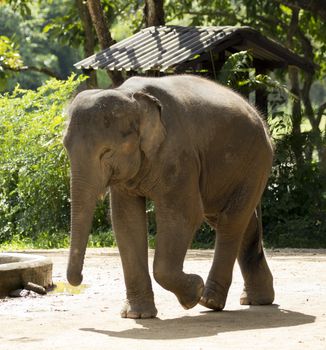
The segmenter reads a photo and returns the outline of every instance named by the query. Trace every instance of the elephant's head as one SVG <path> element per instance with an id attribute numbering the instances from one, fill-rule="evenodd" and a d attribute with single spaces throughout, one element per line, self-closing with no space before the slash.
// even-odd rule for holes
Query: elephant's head
<path id="1" fill-rule="evenodd" d="M 114 90 L 93 90 L 85 91 L 77 95 L 69 109 L 70 120 L 64 138 L 64 144 L 69 156 L 71 168 L 71 242 L 67 278 L 72 285 L 79 285 L 82 280 L 82 269 L 88 237 L 97 200 L 106 193 L 110 184 L 127 181 L 135 177 L 142 165 L 142 160 L 145 156 L 150 160 L 155 154 L 165 137 L 165 129 L 161 120 L 161 105 L 155 97 L 141 92 L 133 93 L 120 89 Z"/>

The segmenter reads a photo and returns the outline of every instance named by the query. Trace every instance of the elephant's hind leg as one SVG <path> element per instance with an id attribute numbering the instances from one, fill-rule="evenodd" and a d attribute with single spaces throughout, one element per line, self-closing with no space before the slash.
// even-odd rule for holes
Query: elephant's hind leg
<path id="1" fill-rule="evenodd" d="M 241 246 L 242 239 L 252 215 L 255 209 L 257 201 L 259 197 L 260 185 L 244 183 L 238 185 L 230 195 L 223 210 L 216 215 L 215 222 L 211 223 L 216 227 L 216 236 L 214 258 L 213 263 L 208 276 L 203 294 L 201 299 L 200 304 L 208 308 L 218 311 L 222 310 L 225 305 L 228 291 L 232 281 L 232 276 L 234 264 Z"/>
<path id="2" fill-rule="evenodd" d="M 250 222 L 244 235 L 238 256 L 238 260 L 244 280 L 244 289 L 240 299 L 240 304 L 245 305 L 262 305 L 271 304 L 274 300 L 273 277 L 267 264 L 262 245 L 262 233 L 260 209 L 259 207 L 252 216 Z"/>
<path id="3" fill-rule="evenodd" d="M 230 218 L 225 224 L 219 226 L 217 230 L 215 245 L 215 250 L 213 263 L 208 276 L 200 302 L 201 305 L 214 310 L 220 311 L 224 308 L 229 288 L 231 284 L 233 268 L 241 241 L 242 234 L 245 229 L 241 223 L 241 222 L 238 223 Z"/>

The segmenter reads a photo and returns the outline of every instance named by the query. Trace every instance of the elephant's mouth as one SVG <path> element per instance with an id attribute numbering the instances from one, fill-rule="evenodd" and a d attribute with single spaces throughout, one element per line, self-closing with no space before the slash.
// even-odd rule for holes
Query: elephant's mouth
<path id="1" fill-rule="evenodd" d="M 116 184 L 120 181 L 118 177 L 119 175 L 119 171 L 113 171 L 113 169 L 112 169 L 109 177 L 108 178 L 106 185 L 106 189 L 107 188 L 112 185 Z"/>
<path id="2" fill-rule="evenodd" d="M 106 186 L 107 190 L 109 187 L 109 186 L 117 184 L 120 182 L 119 180 L 115 178 L 111 178 L 108 182 Z"/>

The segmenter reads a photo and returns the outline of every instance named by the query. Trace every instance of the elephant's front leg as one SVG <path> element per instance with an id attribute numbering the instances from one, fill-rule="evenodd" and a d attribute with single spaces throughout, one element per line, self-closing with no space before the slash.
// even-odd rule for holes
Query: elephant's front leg
<path id="1" fill-rule="evenodd" d="M 116 189 L 111 188 L 111 206 L 113 227 L 121 257 L 126 288 L 127 299 L 121 311 L 121 317 L 126 318 L 151 318 L 157 315 L 148 267 L 148 256 L 147 233 L 145 205 L 145 198 L 141 197 L 133 197 L 123 193 Z"/>
<path id="2" fill-rule="evenodd" d="M 154 276 L 156 281 L 164 288 L 174 293 L 183 307 L 187 309 L 194 307 L 200 300 L 204 286 L 202 278 L 195 274 L 187 274 L 183 272 L 183 264 L 187 249 L 190 244 L 196 229 L 198 228 L 202 220 L 202 213 L 199 206 L 200 198 L 192 198 L 182 197 L 182 202 L 176 198 L 169 203 L 160 204 L 156 206 L 157 235 L 156 240 L 156 247 L 154 263 Z"/>

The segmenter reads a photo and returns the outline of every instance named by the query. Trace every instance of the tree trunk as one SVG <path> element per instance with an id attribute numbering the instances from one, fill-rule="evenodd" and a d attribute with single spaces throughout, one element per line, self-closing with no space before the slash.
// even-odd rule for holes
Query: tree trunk
<path id="1" fill-rule="evenodd" d="M 326 178 L 326 125 L 325 123 L 324 131 L 324 135 L 322 138 L 321 147 L 319 151 L 319 159 L 322 173 L 324 174 L 325 180 Z M 325 101 L 318 109 L 318 116 L 319 120 L 321 120 L 325 110 L 326 110 L 326 103 Z"/>
<path id="2" fill-rule="evenodd" d="M 319 162 L 320 160 L 320 165 L 322 173 L 323 174 L 325 179 L 326 179 L 326 124 L 325 126 L 324 135 L 325 135 L 322 139 L 322 144 L 321 148 L 319 152 L 319 158 L 320 156 Z"/>
<path id="3" fill-rule="evenodd" d="M 289 67 L 289 76 L 291 87 L 291 93 L 297 96 L 297 99 L 294 100 L 292 106 L 292 112 L 291 119 L 292 123 L 291 142 L 291 146 L 295 156 L 297 165 L 298 166 L 302 165 L 304 161 L 303 156 L 303 145 L 301 131 L 302 116 L 300 95 L 299 78 L 298 69 L 295 67 Z"/>
<path id="4" fill-rule="evenodd" d="M 75 0 L 81 21 L 83 29 L 85 33 L 84 48 L 84 57 L 88 57 L 94 54 L 95 48 L 95 36 L 93 30 L 92 22 L 86 3 L 82 0 Z M 96 70 L 91 70 L 88 72 L 89 78 L 86 82 L 88 88 L 95 88 L 98 86 L 97 81 Z"/>
<path id="5" fill-rule="evenodd" d="M 165 17 L 163 5 L 164 0 L 146 0 L 145 2 L 144 13 L 145 25 L 146 27 L 164 25 L 165 23 Z"/>
<path id="6" fill-rule="evenodd" d="M 103 50 L 114 44 L 116 42 L 112 38 L 110 33 L 108 27 L 103 10 L 101 5 L 100 0 L 87 0 L 87 4 L 90 15 L 99 41 L 100 47 Z M 114 86 L 120 85 L 124 80 L 121 72 L 117 71 L 111 71 L 107 70 L 108 75 L 112 81 Z"/>
<path id="7" fill-rule="evenodd" d="M 293 66 L 289 66 L 288 71 L 291 88 L 291 93 L 298 97 L 293 101 L 292 108 L 292 112 L 291 119 L 292 123 L 291 142 L 291 146 L 295 156 L 297 165 L 298 166 L 302 165 L 304 160 L 303 157 L 303 147 L 301 131 L 302 116 L 301 107 L 300 87 L 299 80 L 299 75 L 298 68 Z M 298 30 L 299 12 L 300 10 L 296 9 L 292 9 L 292 16 L 290 25 L 288 30 L 287 37 L 287 46 L 289 49 L 293 49 L 293 38 Z"/>
<path id="8" fill-rule="evenodd" d="M 320 129 L 320 124 L 322 115 L 319 112 L 319 110 L 315 111 L 313 108 L 310 96 L 311 87 L 313 83 L 314 79 L 314 74 L 305 72 L 304 77 L 304 82 L 303 87 L 301 91 L 302 100 L 305 108 L 305 113 L 308 118 L 312 128 L 312 143 L 313 147 L 311 147 L 310 154 L 308 154 L 308 160 L 311 161 L 314 147 L 316 147 L 318 154 L 319 161 L 321 162 L 324 157 L 325 145 L 323 144 L 323 140 L 322 133 Z M 305 36 L 303 32 L 299 30 L 299 38 L 301 42 L 303 49 L 304 53 L 304 57 L 311 62 L 313 62 L 314 56 L 313 47 L 309 38 Z"/>

